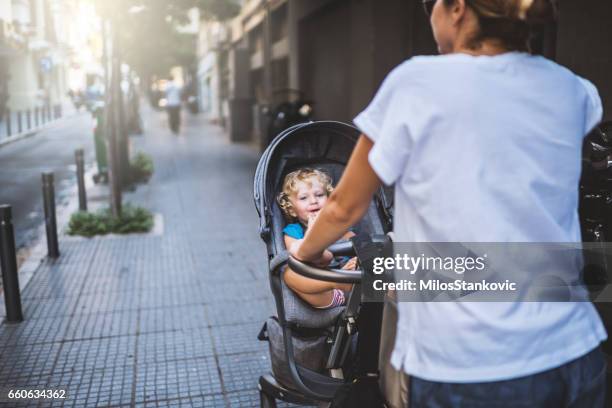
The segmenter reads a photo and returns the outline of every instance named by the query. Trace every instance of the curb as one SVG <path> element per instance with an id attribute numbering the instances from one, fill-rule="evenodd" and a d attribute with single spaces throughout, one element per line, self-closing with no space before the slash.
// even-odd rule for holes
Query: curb
<path id="1" fill-rule="evenodd" d="M 54 126 L 62 120 L 73 115 L 67 115 L 53 120 L 42 125 L 28 130 L 24 132 L 6 137 L 0 140 L 0 147 L 4 146 L 23 139 L 27 138 L 36 134 L 40 131 Z"/>
<path id="2" fill-rule="evenodd" d="M 39 132 L 43 128 L 41 127 L 34 129 L 30 129 L 32 130 L 17 135 L 13 135 L 4 139 L 0 141 L 0 147 L 29 137 L 34 135 Z"/>

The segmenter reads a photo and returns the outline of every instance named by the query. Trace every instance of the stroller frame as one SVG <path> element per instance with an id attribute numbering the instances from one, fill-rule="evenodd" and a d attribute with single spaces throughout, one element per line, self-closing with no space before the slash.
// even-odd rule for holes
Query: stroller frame
<path id="1" fill-rule="evenodd" d="M 289 262 L 294 263 L 285 249 L 282 232 L 283 218 L 275 199 L 284 175 L 299 167 L 317 167 L 328 166 L 337 173 L 331 176 L 338 179 L 359 137 L 359 130 L 341 122 L 323 121 L 295 125 L 279 134 L 270 144 L 261 157 L 254 177 L 254 202 L 260 218 L 259 233 L 266 245 L 268 255 L 270 287 L 274 296 L 278 317 L 282 330 L 286 362 L 293 382 L 292 389 L 280 383 L 272 374 L 262 375 L 259 380 L 261 406 L 274 407 L 276 399 L 299 404 L 310 404 L 331 401 L 340 387 L 345 384 L 344 379 L 324 375 L 299 365 L 295 360 L 292 338 L 294 334 L 306 331 L 318 330 L 288 321 L 283 298 L 282 272 Z M 318 279 L 337 282 L 354 283 L 354 288 L 343 311 L 335 317 L 331 323 L 334 328 L 332 344 L 326 367 L 339 377 L 340 370 L 347 360 L 351 346 L 350 337 L 354 333 L 361 303 L 360 271 L 323 271 L 312 268 L 308 271 L 314 273 Z M 391 226 L 391 202 L 387 196 L 388 192 L 381 188 L 371 204 L 367 214 L 371 234 L 382 235 L 389 231 Z M 333 245 L 330 249 L 335 255 L 354 254 L 350 241 Z M 321 329 L 322 334 L 327 330 Z"/>

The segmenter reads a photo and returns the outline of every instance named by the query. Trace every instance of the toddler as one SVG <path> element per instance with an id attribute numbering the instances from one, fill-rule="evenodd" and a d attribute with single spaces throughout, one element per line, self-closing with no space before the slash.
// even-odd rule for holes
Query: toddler
<path id="1" fill-rule="evenodd" d="M 329 195 L 333 189 L 330 177 L 326 173 L 315 169 L 303 168 L 287 174 L 284 180 L 282 192 L 278 195 L 278 202 L 285 216 L 291 222 L 283 229 L 285 245 L 288 249 L 296 240 L 303 239 L 307 228 L 312 224 L 325 204 Z M 315 308 L 330 308 L 342 305 L 346 302 L 344 291 L 351 291 L 352 285 L 317 280 L 305 277 L 287 268 L 284 274 L 285 283 L 305 301 Z M 352 258 L 344 265 L 343 269 L 355 269 L 356 263 L 356 258 Z M 342 239 L 347 239 L 354 235 L 350 230 Z"/>

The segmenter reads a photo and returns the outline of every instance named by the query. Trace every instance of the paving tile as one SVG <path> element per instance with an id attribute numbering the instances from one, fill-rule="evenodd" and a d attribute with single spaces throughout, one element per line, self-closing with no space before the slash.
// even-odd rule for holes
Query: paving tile
<path id="1" fill-rule="evenodd" d="M 2 324 L 0 331 L 0 348 L 10 348 L 17 345 L 34 344 L 58 342 L 64 339 L 70 321 L 66 318 L 60 317 L 55 318 L 25 320 L 17 324 Z"/>
<path id="2" fill-rule="evenodd" d="M 190 305 L 201 304 L 205 301 L 205 297 L 200 285 L 192 284 L 193 285 L 179 286 L 174 286 L 149 289 L 141 291 L 139 303 L 140 307 L 145 308 L 160 308 L 181 306 Z"/>
<path id="3" fill-rule="evenodd" d="M 13 346 L 4 348 L 0 350 L 0 377 L 7 379 L 21 377 L 37 377 L 51 373 L 56 359 L 59 353 L 61 347 L 61 343 L 45 343 L 41 344 L 17 344 Z"/>
<path id="4" fill-rule="evenodd" d="M 225 389 L 229 392 L 256 388 L 259 376 L 270 371 L 270 360 L 267 352 L 258 352 L 256 353 L 249 353 L 237 354 L 219 357 L 219 364 L 223 378 Z"/>
<path id="5" fill-rule="evenodd" d="M 78 265 L 69 265 L 63 268 L 59 265 L 45 266 L 38 269 L 36 273 L 24 290 L 22 298 L 24 304 L 29 303 L 29 299 L 52 298 L 56 298 L 74 296 L 80 293 L 86 274 L 78 273 L 79 269 Z M 87 266 L 82 267 L 87 269 Z"/>
<path id="6" fill-rule="evenodd" d="M 256 281 L 250 280 L 241 282 L 205 282 L 201 284 L 202 297 L 204 303 L 209 304 L 223 303 L 232 298 L 238 298 L 243 301 L 273 299 L 269 289 L 269 284 L 267 280 L 262 280 Z"/>
<path id="7" fill-rule="evenodd" d="M 132 365 L 134 364 L 136 353 L 136 336 L 116 336 L 112 337 L 95 339 L 64 341 L 55 366 L 55 371 L 59 372 L 64 371 L 82 371 L 109 368 L 117 366 Z"/>
<path id="8" fill-rule="evenodd" d="M 204 305 L 197 305 L 193 305 L 148 309 L 142 309 L 140 317 L 140 332 L 143 333 L 161 331 L 167 331 L 203 327 L 208 325 L 205 314 Z"/>
<path id="9" fill-rule="evenodd" d="M 139 335 L 137 340 L 138 348 L 137 358 L 139 364 L 145 364 L 177 360 L 182 360 L 210 356 L 214 355 L 212 341 L 208 328 L 188 328 L 178 330 L 150 333 L 146 333 Z"/>
<path id="10" fill-rule="evenodd" d="M 137 369 L 136 402 L 142 402 L 173 399 L 219 393 L 222 391 L 216 363 L 214 358 L 203 358 L 138 365 Z"/>
<path id="11" fill-rule="evenodd" d="M 25 319 L 44 319 L 69 316 L 75 312 L 76 305 L 79 299 L 79 295 L 68 295 L 70 296 L 51 297 L 36 299 L 26 298 L 22 300 L 22 304 L 24 316 Z"/>
<path id="12" fill-rule="evenodd" d="M 175 399 L 154 401 L 139 403 L 134 406 L 138 407 L 150 408 L 157 407 L 165 407 L 172 408 L 177 407 L 192 408 L 220 408 L 226 406 L 223 394 L 214 394 L 215 395 L 192 396 L 194 397 Z"/>
<path id="13" fill-rule="evenodd" d="M 234 392 L 227 393 L 227 398 L 229 402 L 229 406 L 232 408 L 245 408 L 260 407 L 260 401 L 259 392 L 256 387 L 250 389 Z"/>
<path id="14" fill-rule="evenodd" d="M 47 384 L 47 388 L 66 390 L 66 399 L 62 406 L 74 407 L 89 406 L 96 406 L 94 407 L 128 404 L 131 402 L 134 376 L 134 365 L 110 367 L 106 369 L 62 371 L 51 374 Z"/>
<path id="15" fill-rule="evenodd" d="M 235 392 L 227 393 L 227 397 L 229 404 L 231 408 L 245 408 L 260 407 L 260 400 L 259 391 L 255 388 L 253 389 L 246 390 Z M 278 400 L 276 402 L 278 408 L 292 408 L 296 407 L 307 408 L 315 408 L 315 406 L 309 406 L 292 404 Z"/>
<path id="16" fill-rule="evenodd" d="M 48 259 L 44 263 L 64 267 L 70 265 L 76 265 L 80 268 L 91 263 L 92 258 L 95 256 L 97 249 L 98 239 L 92 239 L 80 238 L 75 240 L 62 240 L 60 248 L 60 257 L 54 260 Z"/>
<path id="17" fill-rule="evenodd" d="M 139 292 L 135 289 L 132 291 L 112 291 L 97 293 L 81 294 L 74 310 L 75 314 L 107 313 L 137 310 L 139 305 Z"/>
<path id="18" fill-rule="evenodd" d="M 81 339 L 91 339 L 103 337 L 118 336 L 135 335 L 138 331 L 137 321 L 139 312 L 137 311 L 126 311 L 106 313 L 76 314 L 70 318 L 70 324 L 67 332 L 65 338 L 70 340 Z"/>
<path id="19" fill-rule="evenodd" d="M 125 264 L 107 264 L 102 271 L 98 272 L 94 270 L 83 285 L 82 293 L 89 294 L 106 294 L 115 292 L 136 291 L 139 286 L 140 277 L 134 269 Z"/>
<path id="20" fill-rule="evenodd" d="M 224 302 L 218 302 L 205 306 L 208 318 L 212 326 L 258 322 L 262 322 L 269 316 L 275 314 L 275 309 L 271 298 L 244 301 L 235 298 L 229 299 Z"/>
<path id="21" fill-rule="evenodd" d="M 140 287 L 145 290 L 154 289 L 162 289 L 176 287 L 184 287 L 197 285 L 201 271 L 192 265 L 191 261 L 181 260 L 170 260 L 162 258 L 158 259 L 156 264 L 151 266 L 146 272 L 143 272 L 143 281 L 140 283 Z"/>
<path id="22" fill-rule="evenodd" d="M 263 325 L 263 321 L 259 322 L 254 322 L 243 324 L 216 326 L 210 328 L 215 344 L 216 351 L 219 355 L 223 355 L 248 352 L 266 352 L 268 349 L 268 343 L 257 339 L 259 332 Z"/>

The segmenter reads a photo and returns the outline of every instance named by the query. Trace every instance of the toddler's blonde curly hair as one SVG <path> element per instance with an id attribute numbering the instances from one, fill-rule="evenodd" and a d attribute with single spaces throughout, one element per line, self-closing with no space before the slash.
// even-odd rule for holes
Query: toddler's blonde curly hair
<path id="1" fill-rule="evenodd" d="M 318 169 L 306 168 L 302 168 L 287 174 L 284 179 L 282 191 L 279 194 L 277 198 L 278 203 L 286 218 L 290 221 L 294 220 L 296 218 L 294 214 L 293 206 L 290 200 L 290 195 L 297 193 L 297 182 L 306 182 L 313 177 L 321 183 L 329 196 L 333 190 L 332 181 L 331 177 L 326 173 Z"/>

